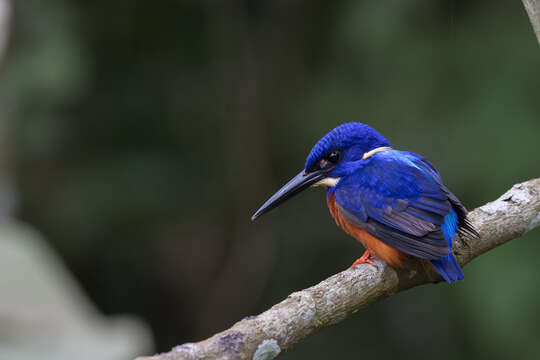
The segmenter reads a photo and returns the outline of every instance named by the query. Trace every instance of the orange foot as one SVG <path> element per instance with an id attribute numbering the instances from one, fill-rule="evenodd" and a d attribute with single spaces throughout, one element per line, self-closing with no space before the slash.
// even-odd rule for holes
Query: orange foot
<path id="1" fill-rule="evenodd" d="M 376 267 L 375 262 L 370 258 L 370 254 L 369 250 L 366 250 L 364 254 L 354 262 L 353 263 L 350 267 L 353 267 L 359 264 L 367 263 L 375 267 Z"/>

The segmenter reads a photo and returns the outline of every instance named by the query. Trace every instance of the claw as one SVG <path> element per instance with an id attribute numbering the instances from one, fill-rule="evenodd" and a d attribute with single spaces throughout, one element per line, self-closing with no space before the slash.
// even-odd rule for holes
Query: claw
<path id="1" fill-rule="evenodd" d="M 375 262 L 370 258 L 370 254 L 369 250 L 366 250 L 362 256 L 355 261 L 353 263 L 350 267 L 353 267 L 357 265 L 366 263 L 376 267 Z"/>

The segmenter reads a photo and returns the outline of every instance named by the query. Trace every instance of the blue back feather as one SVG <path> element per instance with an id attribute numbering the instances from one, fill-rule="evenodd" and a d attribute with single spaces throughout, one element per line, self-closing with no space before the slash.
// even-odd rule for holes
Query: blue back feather
<path id="1" fill-rule="evenodd" d="M 452 282 L 464 279 L 464 275 L 451 251 L 446 257 L 431 261 L 434 266 L 447 282 Z M 448 243 L 449 248 L 452 249 L 452 240 L 456 237 L 458 228 L 458 217 L 454 209 L 451 209 L 449 214 L 445 216 L 445 221 L 441 228 Z"/>
<path id="2" fill-rule="evenodd" d="M 445 216 L 445 220 L 441 228 L 446 239 L 447 239 L 449 248 L 451 249 L 452 247 L 452 241 L 455 236 L 456 236 L 458 228 L 458 220 L 457 213 L 451 208 L 449 214 Z"/>

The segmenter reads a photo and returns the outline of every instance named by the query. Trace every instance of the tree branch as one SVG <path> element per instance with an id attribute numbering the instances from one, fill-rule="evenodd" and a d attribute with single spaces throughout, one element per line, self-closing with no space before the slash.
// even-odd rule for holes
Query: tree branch
<path id="1" fill-rule="evenodd" d="M 521 0 L 527 12 L 534 31 L 536 35 L 537 39 L 540 45 L 540 0 Z"/>
<path id="2" fill-rule="evenodd" d="M 366 263 L 343 271 L 310 288 L 291 294 L 285 300 L 259 315 L 246 318 L 234 324 L 231 328 L 198 343 L 188 343 L 175 347 L 170 352 L 148 357 L 142 357 L 137 360 L 253 359 L 257 360 L 272 359 L 281 351 L 288 350 L 295 344 L 323 328 L 340 322 L 352 314 L 376 301 L 412 287 L 442 280 L 432 267 L 426 262 L 417 261 L 410 270 L 396 270 L 377 260 L 376 268 Z M 480 234 L 480 239 L 472 239 L 465 237 L 456 241 L 454 253 L 462 267 L 476 257 L 521 235 L 540 225 L 540 177 L 514 186 L 498 199 L 472 211 L 469 215 L 470 220 Z"/>

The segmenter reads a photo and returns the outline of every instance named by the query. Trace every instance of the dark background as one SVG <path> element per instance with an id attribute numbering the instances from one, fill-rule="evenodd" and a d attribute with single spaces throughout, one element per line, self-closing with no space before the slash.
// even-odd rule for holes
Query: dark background
<path id="1" fill-rule="evenodd" d="M 17 216 L 38 228 L 47 238 L 99 308 L 107 314 L 135 313 L 148 322 L 155 334 L 156 351 L 166 351 L 175 344 L 204 339 L 245 316 L 259 313 L 294 291 L 310 286 L 350 265 L 364 250 L 333 224 L 320 189 L 310 190 L 255 223 L 250 222 L 251 213 L 301 167 L 312 145 L 329 130 L 343 122 L 362 121 L 380 130 L 396 147 L 424 154 L 436 165 L 451 190 L 471 209 L 496 198 L 514 183 L 537 177 L 540 171 L 538 140 L 540 133 L 540 51 L 521 1 L 422 0 L 406 1 L 353 1 L 291 0 L 259 1 L 15 0 L 10 45 L 3 67 L 0 88 L 8 151 L 4 156 L 17 188 Z M 288 359 L 364 358 L 481 359 L 536 358 L 540 356 L 539 269 L 540 233 L 536 231 L 480 257 L 465 269 L 466 282 L 417 288 L 384 301 L 315 336 L 282 357 Z"/>

